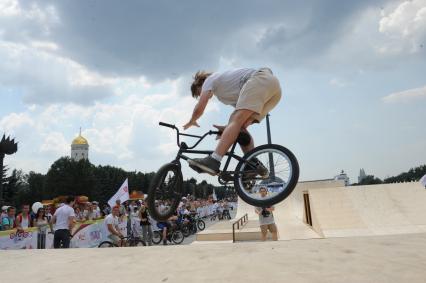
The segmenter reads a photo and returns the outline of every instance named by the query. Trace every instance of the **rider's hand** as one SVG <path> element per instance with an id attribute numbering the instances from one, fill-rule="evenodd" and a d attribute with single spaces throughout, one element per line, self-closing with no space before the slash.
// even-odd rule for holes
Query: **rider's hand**
<path id="1" fill-rule="evenodd" d="M 191 121 L 193 120 L 190 121 L 183 126 L 184 130 L 185 130 L 191 127 L 192 126 L 200 127 L 197 122 L 198 121 Z"/>
<path id="2" fill-rule="evenodd" d="M 220 132 L 217 136 L 216 134 L 216 140 L 220 139 L 221 135 L 225 129 L 226 127 L 227 126 L 214 125 L 212 126 L 214 127 Z"/>

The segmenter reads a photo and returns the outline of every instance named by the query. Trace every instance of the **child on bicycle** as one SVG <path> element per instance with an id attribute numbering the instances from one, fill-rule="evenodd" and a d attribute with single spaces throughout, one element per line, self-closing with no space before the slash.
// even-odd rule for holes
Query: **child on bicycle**
<path id="1" fill-rule="evenodd" d="M 254 144 L 253 139 L 247 130 L 247 127 L 254 123 L 258 123 L 277 105 L 281 98 L 281 88 L 278 80 L 269 68 L 251 69 L 253 68 L 246 68 L 229 71 L 210 73 L 203 71 L 196 72 L 191 88 L 192 96 L 199 100 L 194 109 L 190 121 L 183 126 L 185 130 L 193 126 L 199 127 L 197 121 L 202 115 L 209 101 L 215 95 L 223 104 L 233 106 L 236 110 L 231 114 L 227 126 L 220 126 L 214 125 L 221 133 L 219 142 L 215 150 L 210 156 L 188 160 L 189 165 L 196 171 L 208 173 L 212 175 L 218 174 L 220 168 L 220 164 L 223 157 L 237 138 L 243 152 L 245 153 L 254 148 Z M 240 132 L 246 133 L 239 136 Z"/>

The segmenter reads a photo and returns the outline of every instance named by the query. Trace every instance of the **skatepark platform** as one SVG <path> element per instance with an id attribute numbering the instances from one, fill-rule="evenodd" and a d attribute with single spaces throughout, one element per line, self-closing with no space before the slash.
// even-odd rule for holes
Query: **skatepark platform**
<path id="1" fill-rule="evenodd" d="M 86 282 L 114 283 L 151 282 L 234 282 L 289 282 L 342 283 L 362 282 L 387 283 L 397 282 L 424 283 L 426 275 L 426 234 L 316 239 L 269 242 L 242 242 L 234 244 L 225 244 L 218 242 L 207 245 L 161 246 L 134 248 L 46 250 L 16 250 L 0 251 L 1 282 L 24 282 L 40 283 L 59 282 L 63 283 Z"/>
<path id="2" fill-rule="evenodd" d="M 197 241 L 191 245 L 98 249 L 38 250 L 0 250 L 1 282 L 58 282 L 65 283 L 78 281 L 89 282 L 211 282 L 379 282 L 425 282 L 426 274 L 426 190 L 418 183 L 409 183 L 348 187 L 339 182 L 325 181 L 321 182 L 301 182 L 286 200 L 275 206 L 274 215 L 278 229 L 280 242 L 260 242 L 255 239 L 260 238 L 258 219 L 253 207 L 240 200 L 236 217 L 230 221 L 221 221 L 209 227 L 197 236 Z M 232 223 L 244 214 L 249 215 L 247 226 L 237 233 L 237 243 L 232 244 Z"/>
<path id="3" fill-rule="evenodd" d="M 320 181 L 318 182 L 302 182 L 298 184 L 292 194 L 285 200 L 275 206 L 274 216 L 278 231 L 279 240 L 312 239 L 316 238 L 345 237 L 421 233 L 426 233 L 426 191 L 419 182 L 358 186 L 344 186 L 343 181 Z M 244 215 L 248 214 L 248 224 L 241 229 L 236 231 L 236 241 L 247 241 L 260 240 L 261 236 L 259 227 L 258 216 L 255 212 L 254 207 L 239 199 L 236 217 L 232 220 L 220 222 L 210 227 L 197 235 L 197 241 L 227 241 L 232 240 L 232 223 Z"/>

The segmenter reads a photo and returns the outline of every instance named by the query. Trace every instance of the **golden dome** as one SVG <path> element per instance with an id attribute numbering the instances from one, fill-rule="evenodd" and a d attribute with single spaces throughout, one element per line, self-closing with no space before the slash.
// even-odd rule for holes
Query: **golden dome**
<path id="1" fill-rule="evenodd" d="M 87 139 L 84 138 L 81 134 L 81 129 L 80 132 L 79 136 L 75 138 L 72 142 L 72 145 L 88 145 L 88 143 Z"/>

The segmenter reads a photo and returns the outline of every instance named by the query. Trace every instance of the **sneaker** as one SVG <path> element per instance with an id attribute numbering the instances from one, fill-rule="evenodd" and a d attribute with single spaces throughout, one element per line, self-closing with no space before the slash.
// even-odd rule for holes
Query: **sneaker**
<path id="1" fill-rule="evenodd" d="M 248 161 L 251 162 L 245 166 L 244 171 L 251 171 L 255 170 L 257 174 L 264 178 L 268 177 L 269 175 L 268 169 L 255 157 Z"/>
<path id="2" fill-rule="evenodd" d="M 219 172 L 220 166 L 221 163 L 217 160 L 210 156 L 203 158 L 189 159 L 188 162 L 189 166 L 193 169 L 199 173 L 203 173 L 204 172 L 214 176 L 215 174 L 216 176 Z"/>

